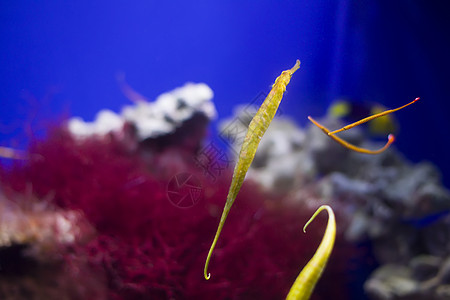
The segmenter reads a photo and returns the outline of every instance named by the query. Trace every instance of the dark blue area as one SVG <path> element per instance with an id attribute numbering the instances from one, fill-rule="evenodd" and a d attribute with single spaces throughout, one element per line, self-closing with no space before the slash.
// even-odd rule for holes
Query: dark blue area
<path id="1" fill-rule="evenodd" d="M 24 91 L 41 100 L 48 96 L 50 105 L 39 111 L 39 117 L 55 116 L 64 112 L 91 120 L 102 107 L 118 111 L 128 100 L 120 93 L 115 77 L 116 72 L 124 72 L 130 85 L 150 99 L 187 81 L 205 82 L 213 88 L 220 119 L 229 116 L 236 104 L 249 102 L 261 91 L 267 91 L 280 71 L 291 67 L 298 57 L 302 62 L 301 70 L 295 74 L 281 108 L 301 124 L 306 124 L 306 115 L 321 116 L 334 98 L 344 95 L 357 99 L 379 102 L 388 107 L 398 107 L 420 95 L 422 101 L 396 114 L 402 128 L 395 145 L 412 161 L 431 160 L 442 169 L 446 185 L 450 187 L 450 144 L 446 135 L 450 125 L 448 115 L 449 77 L 450 11 L 444 1 L 318 1 L 229 1 L 221 3 L 210 1 L 196 1 L 195 5 L 181 1 L 16 1 L 0 2 L 0 102 L 1 129 L 12 127 L 28 116 L 30 98 L 24 99 Z M 2 130 L 2 144 L 11 138 L 8 130 Z"/>
<path id="2" fill-rule="evenodd" d="M 350 280 L 348 284 L 348 288 L 350 292 L 350 299 L 356 299 L 360 300 L 369 299 L 364 290 L 364 284 L 371 274 L 380 265 L 377 261 L 373 252 L 373 248 L 372 241 L 368 240 L 364 240 L 357 243 L 354 248 L 354 257 L 352 257 L 348 263 L 348 272 L 347 276 L 348 276 Z"/>

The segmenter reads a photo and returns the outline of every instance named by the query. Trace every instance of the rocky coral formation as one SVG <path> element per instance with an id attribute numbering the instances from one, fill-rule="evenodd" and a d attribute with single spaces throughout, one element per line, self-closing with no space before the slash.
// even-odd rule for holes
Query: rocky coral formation
<path id="1" fill-rule="evenodd" d="M 421 255 L 413 258 L 407 265 L 391 264 L 387 264 L 377 269 L 371 277 L 365 284 L 365 289 L 372 299 L 419 299 L 442 300 L 450 298 L 450 258 L 444 259 L 440 257 L 428 255 Z"/>
<path id="2" fill-rule="evenodd" d="M 315 223 L 305 236 L 301 231 L 301 227 L 316 207 L 310 208 L 299 202 L 291 202 L 263 192 L 250 180 L 245 182 L 225 228 L 211 264 L 212 279 L 206 282 L 202 275 L 207 251 L 219 220 L 231 177 L 231 170 L 226 168 L 212 181 L 198 165 L 198 157 L 209 117 L 200 109 L 168 133 L 141 139 L 136 123 L 115 131 L 104 130 L 81 138 L 62 126 L 49 131 L 46 139 L 32 142 L 30 159 L 7 168 L 0 168 L 0 179 L 3 187 L 13 190 L 19 195 L 26 195 L 29 186 L 33 186 L 32 193 L 44 207 L 55 207 L 56 211 L 77 212 L 96 230 L 89 242 L 59 243 L 52 248 L 56 261 L 51 263 L 38 263 L 39 267 L 34 269 L 36 259 L 23 262 L 22 272 L 14 278 L 0 271 L 0 293 L 1 299 L 28 299 L 33 296 L 44 299 L 60 299 L 72 294 L 72 299 L 276 299 L 284 298 L 299 271 L 312 256 L 324 230 L 325 218 Z M 332 260 L 316 290 L 315 299 L 330 299 L 334 294 L 347 295 L 346 263 L 354 253 L 348 244 L 338 237 Z M 186 192 L 185 198 L 195 194 L 196 199 L 190 207 L 181 206 L 169 196 Z M 185 178 L 179 173 L 187 173 L 196 178 L 194 187 L 184 186 L 182 180 L 173 185 L 173 179 Z M 55 283 L 53 289 L 47 285 L 50 281 Z M 65 293 L 58 293 L 58 289 L 66 289 Z M 98 290 L 91 291 L 93 286 L 98 286 Z M 52 274 L 57 275 L 59 280 L 52 278 Z M 72 288 L 67 288 L 67 283 L 72 283 Z"/>
<path id="3" fill-rule="evenodd" d="M 324 228 L 318 225 L 305 236 L 300 233 L 301 225 L 320 204 L 330 203 L 337 212 L 339 234 L 332 258 L 314 296 L 318 299 L 328 299 L 336 295 L 349 295 L 347 276 L 356 265 L 349 263 L 349 257 L 361 261 L 363 256 L 349 244 L 370 241 L 376 260 L 382 265 L 365 284 L 366 293 L 373 299 L 443 299 L 448 296 L 448 260 L 450 248 L 450 194 L 441 184 L 437 169 L 429 163 L 410 164 L 393 147 L 380 155 L 371 156 L 351 152 L 337 144 L 312 125 L 303 130 L 287 118 L 279 117 L 274 120 L 262 140 L 251 168 L 231 214 L 211 265 L 212 279 L 208 283 L 201 277 L 204 260 L 226 198 L 232 166 L 222 167 L 213 181 L 199 162 L 212 162 L 211 150 L 223 151 L 213 145 L 202 153 L 207 124 L 215 115 L 211 91 L 204 85 L 188 85 L 161 96 L 154 102 L 138 101 L 118 114 L 102 112 L 93 124 L 73 119 L 66 125 L 50 130 L 47 139 L 32 143 L 27 160 L 0 170 L 1 189 L 16 192 L 0 197 L 1 218 L 0 237 L 0 298 L 5 299 L 51 298 L 84 299 L 141 299 L 145 297 L 192 299 L 277 299 L 285 296 L 299 270 L 311 256 L 322 233 Z M 231 119 L 222 123 L 221 138 L 227 142 L 235 156 L 255 109 L 246 106 Z M 369 142 L 360 127 L 339 134 L 349 142 L 368 148 L 377 148 L 376 143 Z M 337 119 L 320 121 L 329 128 L 342 127 Z M 179 200 L 195 195 L 191 205 L 181 207 Z M 12 255 L 20 264 L 7 266 Z M 179 178 L 195 178 L 185 185 Z M 65 289 L 65 294 L 57 293 L 57 289 Z M 175 202 L 170 195 L 177 195 Z"/>
<path id="4" fill-rule="evenodd" d="M 47 260 L 51 255 L 51 251 L 61 246 L 85 242 L 89 240 L 94 234 L 93 230 L 84 219 L 82 214 L 76 211 L 66 210 L 59 209 L 51 206 L 49 201 L 36 199 L 31 192 L 27 192 L 28 196 L 14 193 L 8 197 L 2 193 L 0 195 L 0 248 L 10 247 L 14 245 L 26 245 L 28 254 L 36 259 L 43 261 Z"/>
<path id="5" fill-rule="evenodd" d="M 82 142 L 74 139 L 66 132 L 54 132 L 50 139 L 35 145 L 32 152 L 40 154 L 41 160 L 30 160 L 24 167 L 11 170 L 3 175 L 2 183 L 22 192 L 27 182 L 31 182 L 37 195 L 44 195 L 52 191 L 54 196 L 47 200 L 62 209 L 81 211 L 98 232 L 95 238 L 86 245 L 71 246 L 76 250 L 57 252 L 71 265 L 78 266 L 77 260 L 86 261 L 90 269 L 80 268 L 79 272 L 98 270 L 104 275 L 109 299 L 141 299 L 146 296 L 155 299 L 179 298 L 184 299 L 220 299 L 243 298 L 271 299 L 284 297 L 300 269 L 313 254 L 316 244 L 311 240 L 319 241 L 323 233 L 323 224 L 319 227 L 320 222 L 305 235 L 301 231 L 302 220 L 306 221 L 312 212 L 301 205 L 272 200 L 258 191 L 258 187 L 248 182 L 244 185 L 229 221 L 211 267 L 213 278 L 207 282 L 202 276 L 202 269 L 210 240 L 213 236 L 227 192 L 230 173 L 212 182 L 191 162 L 183 157 L 181 149 L 179 154 L 171 152 L 170 160 L 179 160 L 179 171 L 187 171 L 199 179 L 203 200 L 188 209 L 177 207 L 168 200 L 166 174 L 158 170 L 165 168 L 165 164 L 156 167 L 141 156 L 139 151 L 132 155 L 121 150 L 120 141 L 112 142 L 106 137 L 88 139 Z M 329 271 L 317 294 L 322 299 L 329 298 L 335 292 L 345 294 L 345 278 L 341 273 L 350 252 L 345 242 L 336 245 L 335 257 L 340 257 L 329 265 Z M 48 279 L 49 273 L 38 273 Z M 26 276 L 31 276 L 29 269 Z"/>
<path id="6" fill-rule="evenodd" d="M 307 203 L 319 201 L 329 203 L 346 217 L 340 227 L 344 229 L 347 240 L 357 242 L 371 240 L 376 258 L 380 264 L 387 264 L 374 274 L 366 286 L 367 292 L 376 299 L 406 299 L 414 293 L 410 289 L 401 296 L 395 292 L 389 293 L 389 289 L 413 287 L 428 299 L 442 299 L 436 295 L 445 293 L 447 281 L 439 279 L 447 277 L 438 275 L 445 271 L 435 269 L 434 287 L 425 289 L 418 288 L 418 281 L 413 281 L 411 274 L 415 273 L 410 263 L 423 255 L 431 255 L 442 261 L 449 255 L 450 245 L 449 233 L 450 207 L 450 193 L 441 185 L 439 172 L 434 166 L 428 163 L 411 164 L 398 153 L 394 147 L 381 154 L 373 156 L 356 153 L 347 150 L 330 139 L 314 126 L 310 126 L 303 130 L 287 119 L 275 119 L 263 138 L 248 176 L 268 189 Z M 340 135 L 346 140 L 354 144 L 373 149 L 377 148 L 377 144 L 369 142 L 360 128 L 355 128 Z M 244 122 L 240 124 L 234 120 L 244 118 L 238 113 L 235 118 L 225 121 L 221 126 L 225 137 L 233 134 L 228 130 L 234 125 L 245 126 Z M 393 277 L 383 270 L 391 268 L 392 262 L 398 265 L 400 271 L 393 275 L 399 283 L 402 279 L 405 285 L 388 283 Z M 343 125 L 337 119 L 325 119 L 320 122 L 329 128 L 339 128 Z"/>
<path id="7" fill-rule="evenodd" d="M 70 253 L 69 249 L 74 246 L 86 244 L 96 233 L 80 211 L 61 209 L 51 204 L 50 198 L 36 199 L 29 185 L 24 194 L 12 192 L 0 193 L 0 299 L 87 299 L 106 299 L 106 289 L 102 288 L 105 284 L 104 275 L 100 272 L 92 273 L 92 269 L 85 260 L 73 259 L 76 264 L 76 269 L 71 268 L 75 265 L 65 264 L 66 260 L 62 258 L 61 253 Z M 80 285 L 72 285 L 75 280 Z"/>
<path id="8" fill-rule="evenodd" d="M 212 101 L 213 93 L 211 89 L 204 83 L 187 83 L 182 87 L 177 88 L 169 92 L 161 94 L 152 102 L 148 102 L 143 99 L 136 100 L 134 105 L 129 105 L 124 107 L 119 115 L 109 110 L 102 110 L 97 115 L 95 121 L 91 122 L 86 122 L 78 117 L 71 118 L 68 122 L 68 127 L 71 133 L 76 136 L 83 137 L 89 136 L 94 134 L 103 135 L 112 132 L 120 132 L 124 124 L 127 123 L 135 127 L 137 132 L 137 136 L 141 141 L 146 139 L 161 136 L 172 133 L 186 121 L 192 118 L 194 114 L 201 114 L 210 120 L 214 119 L 216 115 L 215 107 Z"/>

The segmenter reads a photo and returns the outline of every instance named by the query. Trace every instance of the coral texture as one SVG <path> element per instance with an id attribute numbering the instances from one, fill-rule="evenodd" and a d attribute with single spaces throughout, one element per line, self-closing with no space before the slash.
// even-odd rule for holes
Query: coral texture
<path id="1" fill-rule="evenodd" d="M 76 269 L 81 279 L 95 274 L 98 283 L 105 282 L 105 286 L 98 286 L 98 292 L 106 289 L 108 298 L 113 299 L 230 299 L 279 299 L 285 296 L 299 271 L 313 254 L 324 231 L 325 222 L 316 222 L 305 235 L 300 230 L 315 208 L 308 207 L 301 203 L 264 194 L 257 185 L 246 181 L 236 203 L 236 207 L 230 216 L 211 264 L 212 280 L 205 282 L 202 270 L 208 247 L 214 234 L 232 174 L 227 169 L 213 182 L 195 162 L 204 136 L 191 135 L 191 139 L 181 138 L 186 135 L 186 126 L 178 128 L 169 139 L 158 138 L 139 143 L 133 128 L 125 126 L 122 134 L 99 135 L 82 139 L 75 138 L 63 127 L 52 130 L 44 140 L 34 142 L 31 147 L 32 158 L 2 171 L 2 185 L 23 194 L 31 184 L 35 196 L 43 201 L 67 211 L 80 211 L 95 229 L 96 235 L 87 243 L 74 243 L 58 251 L 71 268 L 67 269 L 74 285 L 85 284 L 71 275 Z M 326 299 L 337 293 L 345 295 L 346 278 L 343 273 L 351 253 L 347 244 L 338 242 L 322 282 L 318 285 L 314 298 Z M 190 208 L 180 208 L 170 201 L 167 189 L 169 180 L 181 172 L 192 174 L 200 184 L 201 200 Z M 188 128 L 200 128 L 205 125 L 202 118 L 194 118 Z"/>
<path id="2" fill-rule="evenodd" d="M 78 117 L 71 118 L 68 122 L 68 128 L 73 135 L 80 137 L 84 137 L 96 134 L 101 135 L 107 134 L 111 132 L 120 132 L 124 123 L 130 124 L 136 128 L 137 137 L 141 140 L 165 135 L 174 132 L 176 128 L 180 127 L 184 121 L 191 119 L 194 114 L 202 114 L 210 120 L 215 118 L 217 114 L 212 100 L 213 96 L 213 91 L 204 83 L 187 83 L 182 87 L 177 88 L 169 92 L 161 94 L 155 101 L 147 101 L 144 99 L 133 99 L 136 103 L 124 107 L 119 115 L 109 110 L 101 110 L 97 115 L 95 121 L 91 122 L 86 122 Z"/>
<path id="3" fill-rule="evenodd" d="M 412 164 L 402 157 L 394 147 L 378 155 L 370 156 L 349 151 L 333 141 L 316 128 L 312 126 L 302 129 L 286 118 L 274 121 L 262 140 L 248 177 L 259 183 L 269 191 L 281 195 L 287 195 L 296 201 L 309 203 L 313 199 L 320 199 L 341 213 L 343 219 L 339 225 L 345 232 L 345 237 L 348 241 L 359 243 L 370 241 L 375 259 L 382 265 L 365 286 L 366 292 L 375 299 L 410 299 L 414 297 L 433 299 L 440 299 L 448 297 L 446 276 L 448 269 L 445 265 L 433 268 L 426 280 L 414 266 L 414 262 L 424 256 L 443 262 L 448 260 L 450 245 L 449 233 L 450 207 L 450 192 L 441 185 L 439 172 L 436 167 L 426 162 Z M 238 112 L 236 116 L 222 124 L 224 136 L 229 136 L 231 132 L 239 132 L 239 127 L 244 127 L 250 110 L 246 109 Z M 341 133 L 348 142 L 370 148 L 376 149 L 377 145 L 365 139 L 360 127 Z M 343 125 L 336 119 L 328 118 L 322 122 L 329 128 L 339 128 Z M 393 265 L 408 271 L 388 275 Z M 391 284 L 395 278 L 399 284 Z M 407 283 L 404 287 L 400 282 Z M 432 284 L 428 281 L 432 277 Z"/>

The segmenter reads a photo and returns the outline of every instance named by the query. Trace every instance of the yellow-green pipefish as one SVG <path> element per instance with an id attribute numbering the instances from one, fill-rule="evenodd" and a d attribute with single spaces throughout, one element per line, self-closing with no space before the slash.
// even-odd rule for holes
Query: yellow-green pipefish
<path id="1" fill-rule="evenodd" d="M 294 72 L 299 69 L 301 61 L 297 60 L 295 65 L 290 69 L 282 72 L 280 76 L 276 78 L 271 90 L 259 109 L 250 123 L 240 151 L 238 161 L 235 167 L 230 187 L 219 225 L 208 254 L 204 268 L 204 277 L 208 280 L 210 276 L 207 271 L 210 259 L 223 227 L 230 210 L 243 183 L 246 174 L 254 158 L 258 146 L 261 139 L 275 115 L 286 88 Z"/>
<path id="2" fill-rule="evenodd" d="M 306 223 L 302 231 L 306 232 L 306 228 L 322 210 L 327 210 L 329 216 L 325 234 L 317 250 L 312 258 L 303 269 L 297 277 L 288 294 L 286 300 L 306 300 L 310 298 L 315 286 L 321 275 L 326 265 L 334 245 L 336 232 L 336 225 L 334 213 L 330 206 L 326 205 L 321 205 L 307 223 Z"/>

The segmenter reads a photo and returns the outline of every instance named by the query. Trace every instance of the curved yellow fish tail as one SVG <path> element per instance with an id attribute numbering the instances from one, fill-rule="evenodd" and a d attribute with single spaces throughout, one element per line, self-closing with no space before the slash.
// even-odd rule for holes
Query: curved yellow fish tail
<path id="1" fill-rule="evenodd" d="M 282 72 L 280 76 L 276 78 L 271 90 L 250 123 L 244 140 L 242 145 L 237 163 L 235 167 L 230 187 L 225 205 L 218 228 L 208 254 L 204 268 L 204 276 L 207 281 L 210 277 L 208 271 L 208 267 L 212 254 L 232 205 L 243 183 L 246 174 L 254 158 L 258 146 L 261 139 L 275 115 L 284 93 L 293 73 L 299 69 L 301 61 L 297 60 L 295 65 L 290 69 Z"/>
<path id="2" fill-rule="evenodd" d="M 329 217 L 325 233 L 323 238 L 317 250 L 312 258 L 303 269 L 298 276 L 295 281 L 288 294 L 286 299 L 291 300 L 305 300 L 310 298 L 314 288 L 320 277 L 326 265 L 334 245 L 336 232 L 336 225 L 334 212 L 330 206 L 326 205 L 321 205 L 317 210 L 304 227 L 302 231 L 306 232 L 306 228 L 322 210 L 327 210 Z"/>

